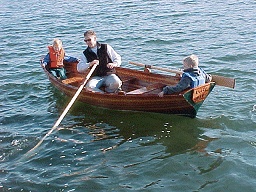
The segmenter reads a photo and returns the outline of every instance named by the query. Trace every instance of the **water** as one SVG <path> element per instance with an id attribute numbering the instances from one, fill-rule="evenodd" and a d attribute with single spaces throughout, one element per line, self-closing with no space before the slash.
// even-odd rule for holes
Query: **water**
<path id="1" fill-rule="evenodd" d="M 256 153 L 256 126 L 255 75 L 256 5 L 255 1 L 249 0 L 206 1 L 202 0 L 192 1 L 187 0 L 173 1 L 147 1 L 143 0 L 125 1 L 47 1 L 32 0 L 26 1 L 1 1 L 0 8 L 0 59 L 0 88 L 2 93 L 0 97 L 0 191 L 160 191 L 256 191 L 255 161 Z M 193 119 L 179 116 L 132 112 L 119 112 L 77 103 L 64 119 L 58 129 L 47 138 L 32 157 L 24 159 L 24 154 L 33 147 L 51 128 L 60 115 L 70 99 L 63 95 L 50 84 L 39 64 L 40 57 L 45 54 L 53 38 L 60 38 L 63 42 L 67 55 L 79 57 L 86 46 L 83 40 L 83 34 L 88 28 L 96 31 L 100 42 L 109 43 L 122 57 L 122 65 L 126 67 L 137 68 L 128 64 L 130 61 L 175 69 L 180 68 L 183 57 L 194 53 L 200 58 L 200 64 L 207 72 L 236 79 L 236 89 L 216 86 L 199 111 L 198 116 Z"/>

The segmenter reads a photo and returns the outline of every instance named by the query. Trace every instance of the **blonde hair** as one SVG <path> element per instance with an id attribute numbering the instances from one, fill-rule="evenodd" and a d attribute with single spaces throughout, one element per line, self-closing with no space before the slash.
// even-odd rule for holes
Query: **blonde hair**
<path id="1" fill-rule="evenodd" d="M 191 55 L 183 59 L 183 67 L 184 69 L 193 68 L 197 68 L 199 64 L 199 60 L 197 56 L 193 55 Z"/>
<path id="2" fill-rule="evenodd" d="M 60 50 L 62 47 L 62 41 L 56 38 L 53 40 L 53 47 L 56 47 Z"/>

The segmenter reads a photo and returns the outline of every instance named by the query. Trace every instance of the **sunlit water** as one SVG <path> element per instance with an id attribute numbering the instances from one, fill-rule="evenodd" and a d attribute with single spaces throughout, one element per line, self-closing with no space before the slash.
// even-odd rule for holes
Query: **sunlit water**
<path id="1" fill-rule="evenodd" d="M 256 2 L 251 0 L 206 1 L 202 0 L 194 1 L 147 1 L 143 0 L 129 1 L 40 1 L 36 0 L 24 1 L 1 1 L 0 8 L 0 68 L 1 72 L 0 85 L 1 92 L 0 99 L 0 191 L 155 191 L 256 191 L 256 133 L 255 129 L 256 117 L 255 85 L 256 77 L 255 53 L 256 31 Z M 131 61 L 174 69 L 180 68 L 183 57 L 194 53 L 200 58 L 200 64 L 207 72 L 236 79 L 236 88 L 232 89 L 224 87 L 216 86 L 199 111 L 197 117 L 193 119 L 179 116 L 132 112 L 119 112 L 77 103 L 67 115 L 57 130 L 47 137 L 32 157 L 24 158 L 24 154 L 36 145 L 39 141 L 51 128 L 60 115 L 70 99 L 62 94 L 52 86 L 39 65 L 39 60 L 47 51 L 47 47 L 55 37 L 61 38 L 67 54 L 79 58 L 86 46 L 83 40 L 83 34 L 88 28 L 96 31 L 100 42 L 110 44 L 122 57 L 122 66 L 140 69 L 127 63 Z"/>

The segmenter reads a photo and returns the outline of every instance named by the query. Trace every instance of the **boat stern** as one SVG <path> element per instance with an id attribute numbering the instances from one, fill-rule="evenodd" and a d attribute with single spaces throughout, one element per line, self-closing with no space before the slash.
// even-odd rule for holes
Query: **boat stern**
<path id="1" fill-rule="evenodd" d="M 194 111 L 194 115 L 195 117 L 199 109 L 203 103 L 204 101 L 213 89 L 215 85 L 215 83 L 214 82 L 210 82 L 196 87 L 192 89 L 191 89 L 185 93 L 184 92 L 184 97 L 191 106 L 193 106 Z"/>

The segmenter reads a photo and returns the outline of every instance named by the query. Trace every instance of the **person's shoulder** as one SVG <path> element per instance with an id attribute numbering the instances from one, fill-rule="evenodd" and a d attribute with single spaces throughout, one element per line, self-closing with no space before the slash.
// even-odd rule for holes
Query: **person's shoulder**
<path id="1" fill-rule="evenodd" d="M 114 50 L 112 46 L 108 44 L 106 44 L 107 49 L 110 50 Z"/>
<path id="2" fill-rule="evenodd" d="M 110 45 L 106 43 L 102 43 L 101 46 L 106 47 L 112 47 Z"/>
<path id="3" fill-rule="evenodd" d="M 191 79 L 189 75 L 188 74 L 183 76 L 182 75 L 181 81 L 191 81 Z"/>
<path id="4" fill-rule="evenodd" d="M 190 76 L 192 74 L 190 72 L 186 71 L 182 74 L 182 78 L 185 78 Z"/>
<path id="5" fill-rule="evenodd" d="M 183 75 L 180 81 L 179 80 L 179 84 L 181 84 L 185 85 L 190 84 L 191 80 L 192 82 L 191 75 L 187 73 L 188 74 L 184 74 L 183 72 Z"/>

